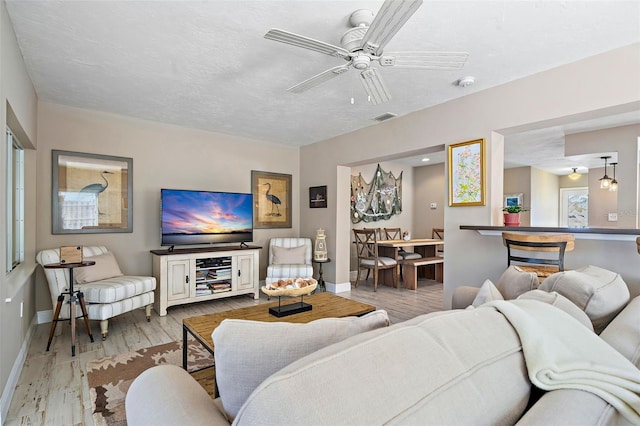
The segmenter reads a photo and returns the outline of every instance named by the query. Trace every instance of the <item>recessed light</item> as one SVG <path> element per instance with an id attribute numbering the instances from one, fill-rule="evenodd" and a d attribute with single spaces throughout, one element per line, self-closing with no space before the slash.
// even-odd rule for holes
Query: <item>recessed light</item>
<path id="1" fill-rule="evenodd" d="M 422 158 L 421 161 L 423 162 L 427 162 L 431 160 L 428 158 Z"/>

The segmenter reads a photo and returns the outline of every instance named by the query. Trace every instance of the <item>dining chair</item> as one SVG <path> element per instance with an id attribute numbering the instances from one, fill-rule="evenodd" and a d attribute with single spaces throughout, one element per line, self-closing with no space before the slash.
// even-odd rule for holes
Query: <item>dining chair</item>
<path id="1" fill-rule="evenodd" d="M 402 232 L 400 227 L 395 228 L 384 228 L 385 236 L 387 240 L 402 240 Z M 398 251 L 398 260 L 404 260 L 419 259 L 423 257 L 419 254 L 411 251 L 407 251 L 402 247 L 400 247 Z M 404 281 L 403 276 L 403 268 L 399 268 L 400 270 L 400 279 Z"/>
<path id="2" fill-rule="evenodd" d="M 523 234 L 504 232 L 502 234 L 504 244 L 507 248 L 507 267 L 516 262 L 519 269 L 523 271 L 536 273 L 540 282 L 554 273 L 560 272 L 564 271 L 564 258 L 565 252 L 574 250 L 575 240 L 573 234 L 553 234 L 549 235 Z M 536 252 L 535 256 L 530 252 Z M 529 254 L 521 254 L 525 252 Z M 518 254 L 514 253 L 515 250 Z"/>
<path id="3" fill-rule="evenodd" d="M 437 239 L 445 241 L 444 240 L 444 229 L 442 228 L 432 228 L 432 239 Z M 444 256 L 444 245 L 439 245 L 436 250 L 436 255 L 439 256 Z"/>
<path id="4" fill-rule="evenodd" d="M 377 291 L 379 270 L 396 269 L 392 275 L 394 289 L 398 287 L 398 261 L 389 257 L 383 257 L 378 255 L 378 241 L 376 229 L 353 229 L 354 235 L 354 242 L 356 245 L 356 250 L 358 266 L 355 286 L 357 289 L 360 279 L 361 270 L 365 269 L 369 272 L 373 269 L 374 291 Z"/>

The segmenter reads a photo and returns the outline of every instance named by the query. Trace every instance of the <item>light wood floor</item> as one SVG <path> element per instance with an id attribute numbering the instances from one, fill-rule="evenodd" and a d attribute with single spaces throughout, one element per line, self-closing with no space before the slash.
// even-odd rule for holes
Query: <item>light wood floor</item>
<path id="1" fill-rule="evenodd" d="M 119 353 L 123 353 L 182 339 L 182 320 L 188 317 L 243 307 L 267 302 L 263 294 L 258 301 L 247 295 L 169 308 L 167 317 L 160 317 L 154 312 L 149 324 L 145 318 L 143 309 L 121 315 L 109 321 L 109 335 L 106 341 L 101 341 L 98 323 L 91 321 L 95 343 L 90 342 L 82 323 L 78 323 L 78 336 L 76 340 L 76 357 L 71 357 L 69 324 L 64 323 L 57 324 L 62 330 L 53 340 L 50 351 L 45 351 L 50 324 L 39 324 L 34 333 L 24 366 L 11 403 L 5 425 L 93 425 L 88 384 L 86 376 L 86 365 L 88 361 Z M 379 286 L 378 291 L 373 293 L 372 279 L 361 283 L 349 293 L 342 293 L 338 295 L 373 305 L 388 312 L 392 323 L 404 321 L 418 315 L 442 310 L 443 302 L 442 284 L 427 280 L 420 280 L 417 291 Z"/>

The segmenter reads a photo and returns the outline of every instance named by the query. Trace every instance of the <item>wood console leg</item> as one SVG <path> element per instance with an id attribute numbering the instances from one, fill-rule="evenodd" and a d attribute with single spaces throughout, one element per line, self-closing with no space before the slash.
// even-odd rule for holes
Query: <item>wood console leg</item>
<path id="1" fill-rule="evenodd" d="M 52 340 L 57 324 L 62 304 L 64 300 L 64 295 L 62 294 L 57 297 L 57 302 L 50 330 L 46 351 L 49 351 Z"/>

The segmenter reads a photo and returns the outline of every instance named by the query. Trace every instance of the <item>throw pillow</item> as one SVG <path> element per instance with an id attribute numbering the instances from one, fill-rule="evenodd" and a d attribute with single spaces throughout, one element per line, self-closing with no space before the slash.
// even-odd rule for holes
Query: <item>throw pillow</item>
<path id="1" fill-rule="evenodd" d="M 361 317 L 331 318 L 321 319 L 304 324 L 281 322 L 264 322 L 244 320 L 226 319 L 215 329 L 212 335 L 215 349 L 216 382 L 218 387 L 221 401 L 228 418 L 232 421 L 253 390 L 268 377 L 294 361 L 322 348 L 354 335 L 390 325 L 387 312 L 383 310 L 378 310 Z M 286 405 L 296 401 L 283 401 L 283 410 Z M 314 396 L 306 395 L 305 398 Z"/>
<path id="2" fill-rule="evenodd" d="M 97 281 L 123 275 L 117 263 L 115 258 L 111 252 L 108 252 L 103 254 L 85 258 L 84 261 L 94 261 L 96 265 L 78 268 L 74 268 L 74 280 L 79 284 Z"/>
<path id="3" fill-rule="evenodd" d="M 473 301 L 471 306 L 476 307 L 488 302 L 496 300 L 504 300 L 502 295 L 491 281 L 487 279 L 480 288 L 476 296 Z"/>
<path id="4" fill-rule="evenodd" d="M 562 310 L 573 317 L 590 330 L 593 331 L 593 327 L 591 321 L 584 311 L 583 311 L 567 298 L 556 292 L 550 292 L 550 293 L 537 289 L 520 295 L 517 299 L 522 299 L 537 300 L 554 306 Z"/>
<path id="5" fill-rule="evenodd" d="M 575 270 L 560 272 L 552 275 L 544 280 L 539 289 L 549 292 L 555 291 L 563 295 L 575 304 L 588 315 L 593 325 L 595 332 L 599 334 L 627 303 L 630 297 L 628 287 L 619 274 L 592 265 Z"/>
<path id="6" fill-rule="evenodd" d="M 295 247 L 291 248 L 287 248 L 278 246 L 271 246 L 270 250 L 272 251 L 273 259 L 271 264 L 305 264 L 305 259 L 306 247 L 304 246 Z"/>
<path id="7" fill-rule="evenodd" d="M 496 286 L 506 301 L 507 300 L 515 299 L 519 296 L 531 290 L 538 288 L 539 283 L 536 273 L 532 272 L 526 272 L 514 265 L 508 267 L 499 279 Z"/>

